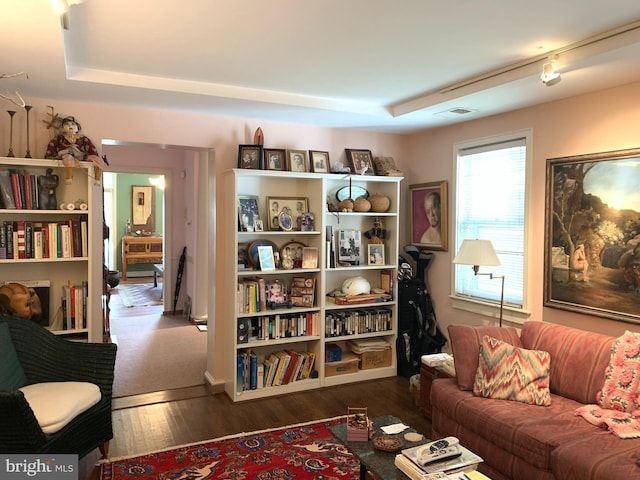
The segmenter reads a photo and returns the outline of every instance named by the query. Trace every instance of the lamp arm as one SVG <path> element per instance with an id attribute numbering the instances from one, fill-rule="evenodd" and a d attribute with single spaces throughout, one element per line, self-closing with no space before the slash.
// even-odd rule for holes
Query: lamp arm
<path id="1" fill-rule="evenodd" d="M 502 327 L 503 314 L 504 300 L 504 289 L 505 275 L 495 275 L 492 273 L 484 273 L 478 272 L 474 266 L 475 275 L 482 275 L 489 276 L 490 279 L 501 279 L 501 295 L 500 299 L 499 322 L 499 326 Z"/>

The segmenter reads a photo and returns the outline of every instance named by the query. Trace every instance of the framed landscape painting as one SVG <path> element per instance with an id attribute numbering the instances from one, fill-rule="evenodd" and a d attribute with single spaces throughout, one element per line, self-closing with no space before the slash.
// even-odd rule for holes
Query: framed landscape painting
<path id="1" fill-rule="evenodd" d="M 640 195 L 637 188 L 640 183 L 640 148 L 549 159 L 546 166 L 545 240 L 544 302 L 545 306 L 640 324 Z"/>

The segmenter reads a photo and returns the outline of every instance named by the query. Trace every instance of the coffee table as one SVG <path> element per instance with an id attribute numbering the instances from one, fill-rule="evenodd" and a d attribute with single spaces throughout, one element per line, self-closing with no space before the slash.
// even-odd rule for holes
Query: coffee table
<path id="1" fill-rule="evenodd" d="M 331 432 L 360 462 L 360 479 L 365 480 L 367 471 L 374 473 L 378 478 L 386 480 L 391 479 L 405 479 L 409 478 L 395 466 L 394 462 L 396 455 L 401 451 L 391 452 L 387 452 L 375 449 L 372 441 L 363 442 L 347 441 L 346 422 L 328 428 Z M 371 419 L 374 427 L 374 437 L 384 434 L 380 427 L 400 423 L 405 423 L 396 417 L 389 415 Z M 404 433 L 416 431 L 410 428 L 396 435 L 403 443 L 403 449 L 412 447 L 426 443 L 428 440 L 423 436 L 423 440 L 416 442 L 409 442 L 404 439 Z"/>

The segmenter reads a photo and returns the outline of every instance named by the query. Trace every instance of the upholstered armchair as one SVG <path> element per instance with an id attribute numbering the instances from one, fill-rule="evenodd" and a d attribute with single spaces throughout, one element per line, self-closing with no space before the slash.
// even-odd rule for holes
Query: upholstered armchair
<path id="1" fill-rule="evenodd" d="M 113 437 L 112 424 L 112 389 L 117 345 L 107 344 L 73 342 L 53 334 L 37 324 L 19 317 L 0 316 L 0 448 L 1 453 L 74 453 L 82 457 L 98 447 L 104 457 L 108 452 L 108 442 Z"/>

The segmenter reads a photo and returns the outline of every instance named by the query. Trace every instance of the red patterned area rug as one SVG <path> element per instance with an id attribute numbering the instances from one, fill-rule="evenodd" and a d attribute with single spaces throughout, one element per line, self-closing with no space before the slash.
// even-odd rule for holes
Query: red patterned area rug
<path id="1" fill-rule="evenodd" d="M 236 435 L 129 458 L 110 460 L 100 464 L 100 480 L 167 479 L 173 480 L 236 479 L 284 480 L 299 479 L 331 480 L 336 479 L 359 479 L 359 463 L 331 433 L 327 428 L 344 420 L 345 416 L 311 423 L 289 426 L 277 429 Z"/>

